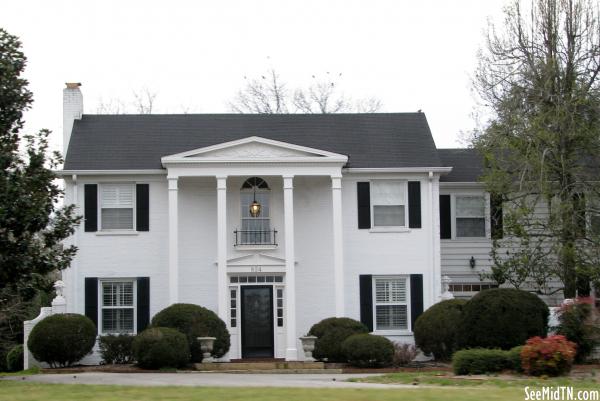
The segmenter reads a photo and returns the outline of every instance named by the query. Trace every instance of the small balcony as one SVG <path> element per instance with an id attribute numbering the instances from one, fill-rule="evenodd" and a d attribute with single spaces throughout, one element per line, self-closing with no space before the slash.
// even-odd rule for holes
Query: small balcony
<path id="1" fill-rule="evenodd" d="M 234 246 L 239 247 L 237 246 L 249 247 L 247 246 L 255 247 L 253 246 L 260 247 L 277 247 L 277 230 L 234 230 L 235 241 Z"/>

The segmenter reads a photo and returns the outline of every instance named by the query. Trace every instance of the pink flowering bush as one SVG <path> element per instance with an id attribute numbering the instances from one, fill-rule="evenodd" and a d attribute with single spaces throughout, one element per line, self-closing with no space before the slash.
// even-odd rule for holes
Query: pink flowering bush
<path id="1" fill-rule="evenodd" d="M 522 369 L 526 374 L 536 376 L 546 375 L 551 376 L 557 376 L 565 374 L 569 372 L 572 366 L 576 354 L 577 344 L 567 340 L 565 336 L 559 335 L 555 335 L 544 338 L 538 337 L 529 338 L 526 343 L 521 352 L 521 357 Z"/>

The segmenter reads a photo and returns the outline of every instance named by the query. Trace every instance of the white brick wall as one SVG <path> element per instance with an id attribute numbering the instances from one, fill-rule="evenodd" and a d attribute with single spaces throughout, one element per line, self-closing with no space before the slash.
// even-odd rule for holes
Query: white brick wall
<path id="1" fill-rule="evenodd" d="M 83 232 L 83 223 L 75 238 L 79 251 L 72 268 L 62 273 L 68 287 L 73 293 L 68 301 L 70 311 L 84 313 L 84 277 L 108 278 L 150 276 L 151 316 L 168 305 L 168 201 L 166 176 L 149 176 L 80 177 L 78 181 L 78 202 L 83 212 L 84 183 L 116 182 L 150 182 L 150 231 L 129 235 L 106 235 Z M 422 181 L 421 195 L 423 228 L 394 233 L 379 233 L 357 229 L 356 182 L 369 179 L 345 175 L 342 185 L 345 286 L 345 308 L 347 317 L 359 319 L 359 274 L 411 274 L 420 273 L 424 275 L 424 303 L 426 308 L 436 301 L 432 288 L 434 278 L 432 228 L 426 225 L 430 218 L 438 219 L 438 210 L 429 211 L 428 180 L 424 175 L 406 175 L 399 178 Z M 311 325 L 323 318 L 333 316 L 335 311 L 332 243 L 333 239 L 331 181 L 329 177 L 295 177 L 294 182 L 295 232 L 296 246 L 297 329 L 296 338 L 306 333 Z M 217 249 L 216 210 L 216 181 L 214 177 L 179 179 L 179 302 L 196 303 L 216 311 L 217 307 L 216 268 Z M 271 187 L 271 227 L 278 230 L 277 250 L 260 252 L 279 258 L 284 258 L 283 198 L 281 177 L 265 177 Z M 234 249 L 233 229 L 240 228 L 239 190 L 244 178 L 228 178 L 228 260 L 254 252 Z M 392 339 L 412 343 L 412 336 L 392 337 Z M 98 363 L 98 355 L 85 359 L 85 363 Z M 72 184 L 68 180 L 67 193 L 72 193 Z"/>
<path id="2" fill-rule="evenodd" d="M 63 89 L 63 155 L 66 155 L 73 125 L 74 119 L 80 119 L 83 113 L 83 97 L 79 87 L 75 88 L 67 88 Z"/>

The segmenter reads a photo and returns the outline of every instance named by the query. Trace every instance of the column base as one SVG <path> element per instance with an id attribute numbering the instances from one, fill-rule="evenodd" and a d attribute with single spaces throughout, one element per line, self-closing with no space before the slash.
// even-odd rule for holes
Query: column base
<path id="1" fill-rule="evenodd" d="M 296 348 L 287 348 L 286 351 L 285 361 L 297 361 L 299 360 L 298 356 L 298 352 Z"/>

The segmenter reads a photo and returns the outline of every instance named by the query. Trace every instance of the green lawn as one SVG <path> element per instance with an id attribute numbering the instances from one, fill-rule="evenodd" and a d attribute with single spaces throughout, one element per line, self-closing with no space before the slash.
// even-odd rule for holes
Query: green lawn
<path id="1" fill-rule="evenodd" d="M 578 389 L 597 389 L 600 385 L 600 376 L 593 371 L 583 377 L 573 378 L 560 377 L 556 378 L 532 378 L 524 376 L 496 376 L 492 375 L 488 376 L 481 375 L 477 376 L 454 377 L 452 373 L 441 371 L 430 371 L 428 372 L 403 372 L 393 373 L 357 379 L 350 379 L 350 381 L 361 382 L 387 384 L 413 384 L 433 386 L 474 387 L 499 388 L 517 388 L 521 389 L 527 386 L 531 387 L 554 386 L 572 386 Z"/>
<path id="2" fill-rule="evenodd" d="M 523 400 L 522 390 L 513 388 L 495 389 L 493 392 L 486 388 L 407 388 L 374 390 L 368 389 L 314 389 L 292 388 L 214 388 L 192 387 L 129 387 L 90 385 L 63 385 L 5 381 L 0 381 L 0 401 L 122 401 L 156 401 L 160 400 L 177 401 L 332 401 L 389 401 L 393 400 L 412 401 L 448 401 L 462 400 L 466 401 Z"/>
<path id="3" fill-rule="evenodd" d="M 543 386 L 573 386 L 576 390 L 595 389 L 599 387 L 598 377 L 593 371 L 580 378 L 533 379 L 517 377 L 511 378 L 488 376 L 454 379 L 450 372 L 402 372 L 353 380 L 374 383 L 415 384 L 408 388 L 402 387 L 395 389 L 318 389 L 296 388 L 220 388 L 198 387 L 150 387 L 54 384 L 43 384 L 24 381 L 0 380 L 0 401 L 115 401 L 119 400 L 138 401 L 156 401 L 160 400 L 179 401 L 280 401 L 389 401 L 394 400 L 411 401 L 424 400 L 439 401 L 462 400 L 467 401 L 524 400 L 524 388 L 539 389 Z"/>

